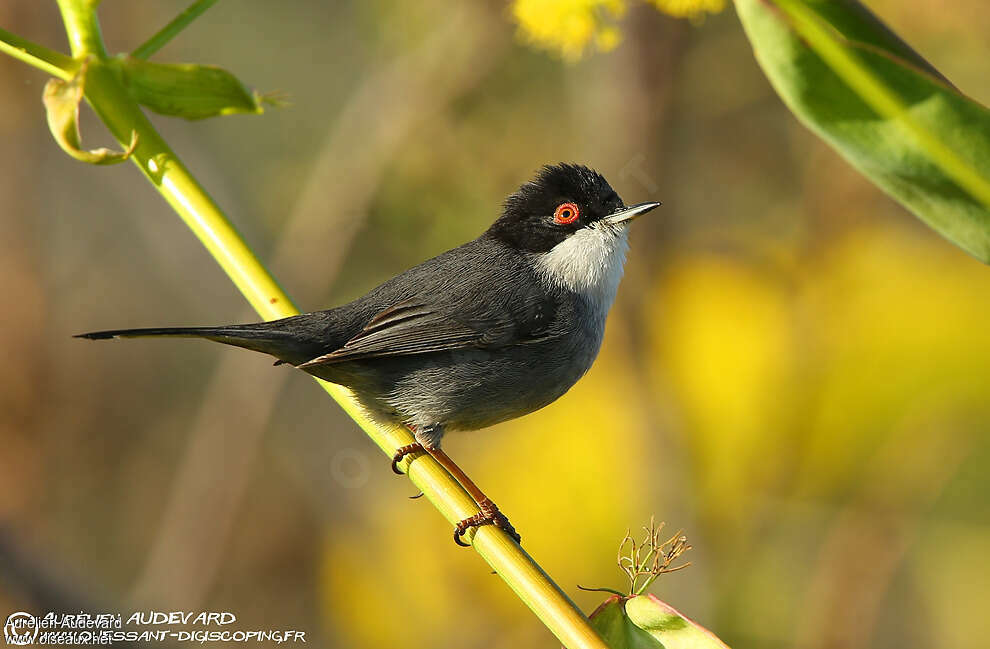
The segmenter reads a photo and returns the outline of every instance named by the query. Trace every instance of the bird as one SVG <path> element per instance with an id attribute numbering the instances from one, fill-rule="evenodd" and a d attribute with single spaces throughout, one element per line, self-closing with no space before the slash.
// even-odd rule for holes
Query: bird
<path id="1" fill-rule="evenodd" d="M 520 536 L 497 506 L 440 447 L 446 432 L 480 429 L 536 411 L 560 398 L 590 369 L 600 349 L 607 317 L 624 271 L 630 222 L 662 204 L 648 201 L 627 207 L 602 174 L 584 165 L 561 163 L 543 166 L 532 179 L 506 198 L 499 216 L 479 237 L 398 274 L 359 298 L 341 306 L 265 322 L 217 326 L 122 329 L 83 333 L 75 337 L 97 339 L 157 336 L 201 338 L 274 356 L 276 365 L 290 365 L 318 378 L 348 387 L 366 414 L 377 423 L 405 425 L 413 434 L 416 442 L 396 449 L 391 468 L 400 474 L 400 462 L 408 455 L 425 452 L 438 461 L 476 501 L 479 512 L 455 524 L 453 539 L 461 546 L 468 528 L 493 524 L 519 543 Z"/>

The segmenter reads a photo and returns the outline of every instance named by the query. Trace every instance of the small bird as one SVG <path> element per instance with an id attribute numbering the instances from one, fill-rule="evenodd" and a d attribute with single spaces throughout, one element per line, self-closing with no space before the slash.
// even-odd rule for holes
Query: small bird
<path id="1" fill-rule="evenodd" d="M 481 236 L 405 271 L 352 302 L 330 309 L 262 323 L 208 327 L 128 329 L 92 332 L 76 336 L 91 339 L 154 336 L 197 337 L 262 352 L 317 377 L 349 388 L 372 420 L 409 427 L 417 442 L 397 449 L 391 463 L 395 472 L 406 455 L 425 451 L 449 471 L 473 497 L 481 511 L 455 525 L 454 541 L 465 546 L 462 537 L 469 528 L 492 523 L 518 541 L 520 537 L 498 508 L 440 448 L 441 438 L 449 431 L 479 429 L 533 412 L 558 399 L 590 368 L 600 349 L 607 317 L 623 273 L 630 221 L 661 205 L 653 201 L 627 207 L 602 175 L 582 165 L 560 164 L 544 166 L 533 179 L 507 198 L 500 216 Z"/>

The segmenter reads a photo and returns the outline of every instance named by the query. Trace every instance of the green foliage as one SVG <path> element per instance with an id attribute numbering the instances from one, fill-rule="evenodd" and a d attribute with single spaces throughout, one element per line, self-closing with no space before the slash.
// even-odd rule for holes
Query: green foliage
<path id="1" fill-rule="evenodd" d="M 808 0 L 738 0 L 737 9 L 758 60 L 779 95 L 802 122 L 836 149 L 846 160 L 939 233 L 985 263 L 990 261 L 990 111 L 959 92 L 856 0 L 825 2 Z"/>
<path id="2" fill-rule="evenodd" d="M 113 60 L 113 64 L 120 71 L 125 87 L 134 100 L 157 113 L 193 120 L 238 113 L 262 113 L 263 98 L 248 90 L 233 74 L 216 66 L 195 64 L 169 64 L 155 63 L 131 57 L 123 56 Z"/>
<path id="3" fill-rule="evenodd" d="M 726 649 L 726 645 L 709 631 L 682 615 L 677 611 L 651 594 L 628 597 L 613 596 L 604 602 L 591 616 L 592 625 L 602 636 L 611 649 Z"/>

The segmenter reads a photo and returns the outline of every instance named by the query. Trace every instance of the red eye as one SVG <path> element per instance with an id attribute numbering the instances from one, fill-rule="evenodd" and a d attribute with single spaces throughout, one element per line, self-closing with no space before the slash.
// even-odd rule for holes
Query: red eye
<path id="1" fill-rule="evenodd" d="M 580 212 L 578 206 L 573 203 L 568 202 L 560 205 L 556 208 L 554 215 L 554 222 L 561 225 L 573 223 L 579 216 Z"/>

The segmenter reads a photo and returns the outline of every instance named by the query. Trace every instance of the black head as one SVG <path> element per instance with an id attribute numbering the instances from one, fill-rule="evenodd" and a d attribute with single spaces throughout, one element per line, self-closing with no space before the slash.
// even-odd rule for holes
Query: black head
<path id="1" fill-rule="evenodd" d="M 545 165 L 533 180 L 523 185 L 506 199 L 502 216 L 491 226 L 487 234 L 503 241 L 518 249 L 530 252 L 547 252 L 579 229 L 593 226 L 603 219 L 613 215 L 624 207 L 624 203 L 602 175 L 587 167 L 573 164 Z"/>

